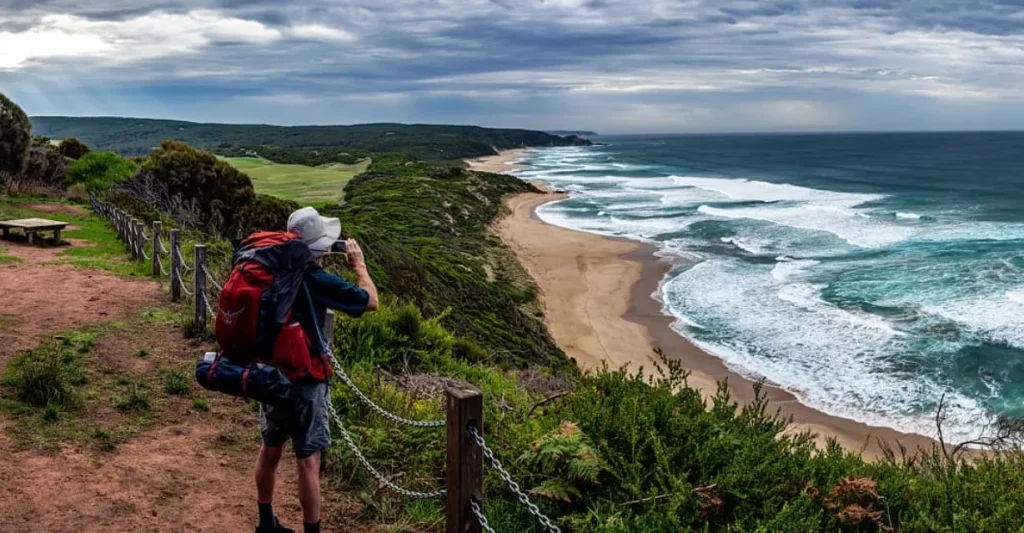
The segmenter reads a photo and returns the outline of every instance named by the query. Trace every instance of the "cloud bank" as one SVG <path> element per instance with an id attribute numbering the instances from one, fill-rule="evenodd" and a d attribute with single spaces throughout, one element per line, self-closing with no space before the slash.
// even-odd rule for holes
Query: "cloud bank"
<path id="1" fill-rule="evenodd" d="M 1024 129 L 1024 99 L 1016 88 L 1024 81 L 1024 4 L 1015 1 L 917 0 L 722 1 L 490 0 L 307 1 L 296 3 L 257 0 L 159 1 L 114 0 L 99 6 L 64 0 L 0 0 L 0 87 L 33 114 L 135 115 L 213 121 L 295 124 L 382 121 L 467 123 L 538 128 L 585 128 L 608 132 L 681 132 L 952 129 Z"/>

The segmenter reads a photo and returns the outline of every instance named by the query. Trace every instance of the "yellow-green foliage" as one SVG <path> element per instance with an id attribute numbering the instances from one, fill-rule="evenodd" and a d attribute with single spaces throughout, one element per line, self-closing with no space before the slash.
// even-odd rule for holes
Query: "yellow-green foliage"
<path id="1" fill-rule="evenodd" d="M 364 171 L 369 161 L 353 165 L 325 165 L 316 167 L 294 164 L 279 164 L 256 157 L 235 157 L 224 159 L 229 163 L 249 176 L 257 192 L 295 201 L 305 205 L 339 202 L 343 196 L 343 189 L 351 178 Z"/>
<path id="2" fill-rule="evenodd" d="M 579 377 L 561 397 L 535 408 L 544 395 L 524 388 L 514 373 L 465 361 L 450 355 L 458 342 L 434 320 L 419 321 L 418 336 L 408 335 L 416 313 L 389 300 L 378 314 L 339 320 L 335 347 L 356 383 L 386 409 L 413 419 L 443 419 L 440 401 L 422 396 L 417 376 L 429 375 L 467 381 L 484 390 L 486 439 L 522 488 L 530 490 L 536 503 L 566 531 L 633 532 L 694 531 L 986 531 L 1017 531 L 1024 523 L 1024 461 L 1018 453 L 971 462 L 946 460 L 938 451 L 909 462 L 868 463 L 834 443 L 826 450 L 816 449 L 811 435 L 786 432 L 788 423 L 769 412 L 763 396 L 742 409 L 731 401 L 725 387 L 708 403 L 697 390 L 685 386 L 685 374 L 677 363 L 666 363 L 658 380 L 651 384 L 639 374 L 608 370 Z M 443 431 L 398 427 L 377 417 L 339 383 L 331 394 L 349 429 L 371 462 L 411 488 L 425 491 L 442 485 L 445 460 Z M 405 502 L 380 490 L 339 441 L 330 451 L 328 483 L 339 490 L 366 491 L 365 520 L 412 524 L 411 529 L 436 527 L 444 511 L 438 502 Z M 533 517 L 520 505 L 492 469 L 485 480 L 486 514 L 497 531 L 541 531 Z"/>

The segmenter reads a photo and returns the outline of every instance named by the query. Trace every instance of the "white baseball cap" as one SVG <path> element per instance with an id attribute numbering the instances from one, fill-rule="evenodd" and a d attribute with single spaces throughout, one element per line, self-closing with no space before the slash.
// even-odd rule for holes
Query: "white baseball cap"
<path id="1" fill-rule="evenodd" d="M 307 244 L 314 256 L 318 257 L 329 251 L 333 243 L 338 240 L 341 230 L 340 222 L 338 218 L 321 217 L 314 207 L 304 207 L 292 213 L 287 221 L 287 230 L 298 235 L 303 243 Z"/>

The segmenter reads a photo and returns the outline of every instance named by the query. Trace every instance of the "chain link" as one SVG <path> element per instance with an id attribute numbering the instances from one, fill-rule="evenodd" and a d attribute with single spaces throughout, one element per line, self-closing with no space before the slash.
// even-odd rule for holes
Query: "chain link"
<path id="1" fill-rule="evenodd" d="M 181 274 L 180 265 L 178 270 L 177 275 L 179 282 L 179 287 L 186 295 L 190 296 L 194 296 L 194 293 L 190 291 L 186 288 L 186 281 Z"/>
<path id="2" fill-rule="evenodd" d="M 552 533 L 561 533 L 560 529 L 552 523 L 548 517 L 544 515 L 536 505 L 530 501 L 527 495 L 516 482 L 511 479 L 511 475 L 506 471 L 491 449 L 487 445 L 475 426 L 469 426 L 468 431 L 483 452 L 485 457 L 493 468 L 497 471 L 502 479 L 516 496 L 521 504 L 527 507 L 528 511 L 535 516 L 540 524 L 548 531 Z"/>
<path id="3" fill-rule="evenodd" d="M 372 410 L 381 416 L 396 423 L 410 426 L 423 428 L 434 427 L 445 427 L 447 423 L 445 420 L 431 421 L 420 421 L 403 418 L 388 411 L 379 406 L 370 399 L 367 395 L 363 393 L 347 374 L 330 350 L 325 350 L 329 357 L 335 370 L 335 374 L 353 391 L 360 400 Z"/>
<path id="4" fill-rule="evenodd" d="M 419 492 L 408 490 L 397 485 L 385 477 L 371 465 L 359 449 L 354 440 L 345 427 L 334 407 L 331 401 L 327 400 L 328 409 L 340 431 L 343 439 L 361 464 L 380 484 L 385 486 L 397 493 L 410 498 L 417 499 L 434 499 L 443 498 L 446 494 L 445 489 L 429 492 Z"/>
<path id="5" fill-rule="evenodd" d="M 182 255 L 179 248 L 176 253 L 177 253 L 181 267 L 185 269 L 185 271 L 192 271 L 193 267 L 189 266 Z"/>
<path id="6" fill-rule="evenodd" d="M 207 280 L 215 287 L 216 287 L 218 291 L 222 291 L 223 287 L 218 283 L 216 281 L 213 277 L 208 270 L 204 264 L 201 268 L 206 275 Z"/>
<path id="7" fill-rule="evenodd" d="M 488 533 L 496 533 L 494 529 L 490 526 L 486 518 L 483 514 L 478 502 L 474 499 L 470 499 L 470 506 L 472 511 L 476 517 L 483 530 Z"/>

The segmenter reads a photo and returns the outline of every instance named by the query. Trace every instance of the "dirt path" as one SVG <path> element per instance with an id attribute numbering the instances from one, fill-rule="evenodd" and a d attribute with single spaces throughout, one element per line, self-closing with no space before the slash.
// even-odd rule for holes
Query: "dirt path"
<path id="1" fill-rule="evenodd" d="M 3 303 L 0 307 L 0 372 L 13 354 L 36 346 L 41 335 L 72 329 L 95 323 L 126 319 L 137 315 L 144 306 L 157 304 L 161 295 L 158 282 L 129 280 L 101 270 L 85 269 L 69 265 L 47 264 L 56 261 L 65 248 L 42 248 L 10 243 L 5 243 L 8 254 L 18 258 L 22 262 L 0 265 L 0 294 L 4 295 Z M 72 246 L 89 246 L 87 242 L 72 240 Z"/>
<path id="2" fill-rule="evenodd" d="M 43 531 L 60 532 L 159 531 L 252 532 L 256 514 L 252 468 L 258 443 L 255 416 L 245 403 L 195 390 L 192 397 L 208 400 L 209 412 L 194 408 L 191 398 L 161 396 L 142 430 L 109 452 L 81 443 L 63 443 L 53 452 L 23 445 L 7 434 L 18 422 L 15 414 L 0 413 L 0 531 L 6 533 Z M 0 266 L 0 294 L 5 295 L 0 310 L 0 370 L 17 352 L 36 346 L 41 335 L 115 321 L 125 321 L 127 326 L 100 337 L 87 357 L 91 381 L 125 376 L 141 380 L 157 380 L 162 367 L 186 368 L 203 346 L 186 343 L 178 326 L 172 323 L 150 324 L 139 319 L 145 309 L 168 307 L 158 282 L 124 278 L 102 271 L 52 263 L 61 249 L 45 249 L 9 244 L 7 253 L 18 257 L 22 262 Z M 301 530 L 301 515 L 295 493 L 296 473 L 293 461 L 283 459 L 275 508 L 284 523 Z M 127 416 L 111 406 L 110 391 L 100 390 L 90 412 L 78 415 L 101 427 L 118 423 Z"/>

